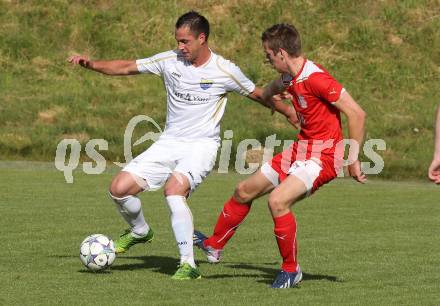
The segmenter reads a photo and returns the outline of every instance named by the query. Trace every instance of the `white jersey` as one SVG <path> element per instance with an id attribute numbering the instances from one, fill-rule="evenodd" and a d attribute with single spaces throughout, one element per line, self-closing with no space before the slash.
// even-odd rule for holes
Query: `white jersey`
<path id="1" fill-rule="evenodd" d="M 161 138 L 196 139 L 211 139 L 220 140 L 220 121 L 224 113 L 227 100 L 227 93 L 233 91 L 246 96 L 255 90 L 255 84 L 247 78 L 235 64 L 212 52 L 209 60 L 203 66 L 195 67 L 189 62 L 180 57 L 178 51 L 173 50 L 154 55 L 154 56 L 136 61 L 138 71 L 142 73 L 151 73 L 162 77 L 167 93 L 167 109 L 166 126 Z"/>

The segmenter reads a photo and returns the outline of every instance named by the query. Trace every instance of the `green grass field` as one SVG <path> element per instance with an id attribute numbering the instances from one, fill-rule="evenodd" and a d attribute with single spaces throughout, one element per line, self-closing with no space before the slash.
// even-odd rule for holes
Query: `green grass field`
<path id="1" fill-rule="evenodd" d="M 1 240 L 3 247 L 0 257 L 0 305 L 7 305 L 283 305 L 440 305 L 440 245 L 438 240 L 440 223 L 439 188 L 426 182 L 396 182 L 373 180 L 364 186 L 345 179 L 334 181 L 294 208 L 298 222 L 299 258 L 304 274 L 304 280 L 299 289 L 273 290 L 268 288 L 278 269 L 280 260 L 272 230 L 273 225 L 264 199 L 256 201 L 252 212 L 226 249 L 223 262 L 218 265 L 209 265 L 200 251 L 195 252 L 203 276 L 202 280 L 183 282 L 170 280 L 177 266 L 177 252 L 169 221 L 168 211 L 161 191 L 141 195 L 145 214 L 157 235 L 153 243 L 147 246 L 136 246 L 125 255 L 119 256 L 108 273 L 92 273 L 85 270 L 78 257 L 79 245 L 85 236 L 94 233 L 103 233 L 115 238 L 125 226 L 105 192 L 114 170 L 98 176 L 75 173 L 74 184 L 66 184 L 61 173 L 46 165 L 1 163 L 0 168 L 0 192 Z M 244 177 L 236 174 L 224 175 L 213 173 L 190 199 L 196 227 L 205 232 L 210 232 L 224 201 L 230 196 L 235 184 Z"/>
<path id="2" fill-rule="evenodd" d="M 440 188 L 425 181 L 407 181 L 424 178 L 432 157 L 434 112 L 439 102 L 440 42 L 440 0 L 403 0 L 359 1 L 337 0 L 210 0 L 202 1 L 40 0 L 28 1 L 0 0 L 0 237 L 4 250 L 0 255 L 0 305 L 386 305 L 440 305 Z M 286 22 L 296 24 L 302 36 L 305 55 L 324 66 L 340 81 L 367 112 L 366 139 L 380 138 L 386 140 L 387 150 L 378 152 L 385 161 L 385 169 L 365 186 L 343 178 L 333 182 L 294 208 L 298 222 L 299 258 L 305 276 L 300 288 L 281 291 L 268 289 L 279 268 L 280 260 L 273 233 L 273 225 L 264 198 L 256 202 L 250 215 L 226 249 L 223 262 L 215 266 L 208 264 L 199 250 L 195 252 L 203 277 L 201 281 L 177 282 L 170 279 L 176 268 L 178 252 L 171 229 L 167 207 L 161 191 L 141 195 L 146 217 L 157 236 L 149 246 L 135 246 L 128 254 L 119 256 L 107 273 L 89 273 L 79 261 L 79 243 L 89 234 L 102 233 L 115 238 L 126 227 L 107 195 L 107 187 L 117 169 L 113 168 L 98 176 L 74 172 L 74 184 L 66 184 L 62 173 L 52 168 L 56 147 L 61 139 L 76 138 L 84 145 L 91 139 L 104 138 L 110 147 L 102 153 L 108 161 L 123 161 L 123 131 L 131 118 L 141 114 L 150 116 L 163 126 L 165 119 L 165 92 L 158 78 L 142 76 L 128 78 L 103 76 L 67 65 L 68 55 L 84 53 L 95 59 L 141 58 L 176 47 L 173 31 L 176 17 L 191 9 L 197 9 L 211 21 L 210 47 L 215 51 L 238 64 L 245 74 L 262 87 L 277 74 L 265 63 L 260 41 L 261 32 L 273 23 Z M 233 93 L 222 123 L 222 131 L 233 129 L 233 156 L 239 141 L 252 137 L 263 143 L 267 136 L 276 134 L 278 140 L 294 139 L 296 134 L 280 115 L 270 117 L 268 111 Z M 235 174 L 221 175 L 214 172 L 190 199 L 196 227 L 209 234 L 224 203 L 232 192 L 235 184 L 245 177 Z M 144 127 L 133 135 L 137 137 L 151 130 Z M 139 146 L 133 150 L 135 156 L 146 148 Z"/>

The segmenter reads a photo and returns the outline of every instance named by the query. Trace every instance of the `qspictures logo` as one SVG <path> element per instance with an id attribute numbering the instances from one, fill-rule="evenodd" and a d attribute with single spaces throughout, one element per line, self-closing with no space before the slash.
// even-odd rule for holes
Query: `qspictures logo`
<path id="1" fill-rule="evenodd" d="M 281 148 L 288 162 L 289 154 L 294 140 L 278 140 L 276 134 L 267 136 L 263 145 L 258 139 L 244 139 L 239 141 L 236 148 L 235 159 L 231 158 L 234 139 L 232 130 L 226 130 L 223 134 L 219 151 L 218 168 L 218 173 L 227 173 L 233 168 L 237 173 L 249 175 L 257 171 L 261 165 L 273 158 L 276 146 Z M 74 183 L 73 173 L 80 165 L 80 157 L 82 149 L 93 162 L 87 161 L 82 163 L 82 171 L 87 174 L 102 174 L 106 169 L 108 163 L 100 152 L 108 150 L 109 143 L 104 139 L 92 139 L 87 142 L 84 149 L 78 139 L 64 139 L 57 144 L 55 159 L 55 168 L 64 173 L 64 177 L 67 183 Z M 382 139 L 367 139 L 361 148 L 355 140 L 345 139 L 335 142 L 331 139 L 325 141 L 317 140 L 312 142 L 312 157 L 319 159 L 321 152 L 329 148 L 335 147 L 335 156 L 347 156 L 334 165 L 339 177 L 345 177 L 341 166 L 347 166 L 354 162 L 359 151 L 370 161 L 361 162 L 361 168 L 364 173 L 370 175 L 380 174 L 384 167 L 384 159 L 376 152 L 386 150 L 386 142 Z M 154 142 L 159 139 L 163 131 L 154 119 L 145 115 L 134 116 L 128 123 L 124 133 L 124 146 L 123 151 L 125 163 L 113 162 L 118 167 L 122 168 L 133 160 L 132 148 L 140 145 L 148 141 Z M 149 131 L 133 143 L 133 135 L 135 130 L 142 122 L 154 126 L 154 131 Z M 297 141 L 297 160 L 302 160 L 306 158 L 307 147 L 311 144 L 306 141 Z M 261 162 L 249 161 L 247 157 L 249 152 L 261 152 Z M 231 167 L 231 160 L 235 160 L 233 167 Z"/>

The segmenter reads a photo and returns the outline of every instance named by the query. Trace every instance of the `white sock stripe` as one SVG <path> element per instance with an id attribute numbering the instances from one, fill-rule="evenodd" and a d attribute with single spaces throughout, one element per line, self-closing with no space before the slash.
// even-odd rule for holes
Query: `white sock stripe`
<path id="1" fill-rule="evenodd" d="M 225 235 L 218 240 L 217 239 L 217 243 L 218 243 L 225 239 L 230 232 L 238 228 L 246 219 L 246 216 L 239 224 L 234 227 L 233 227 L 225 233 Z M 223 211 L 222 209 L 222 213 L 223 215 Z"/>
<path id="2" fill-rule="evenodd" d="M 279 236 L 275 234 L 274 235 L 274 236 L 282 240 L 285 240 L 286 235 L 280 236 Z"/>
<path id="3" fill-rule="evenodd" d="M 218 240 L 217 239 L 217 243 L 218 243 L 225 239 L 229 233 L 237 228 L 238 228 L 241 223 L 237 225 L 238 226 L 233 227 L 226 232 L 225 235 Z"/>

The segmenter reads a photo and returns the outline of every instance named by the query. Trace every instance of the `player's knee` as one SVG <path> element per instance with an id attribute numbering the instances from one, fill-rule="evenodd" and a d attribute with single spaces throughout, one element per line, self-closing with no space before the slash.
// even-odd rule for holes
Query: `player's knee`
<path id="1" fill-rule="evenodd" d="M 173 195 L 175 195 L 175 188 L 167 186 L 165 186 L 163 192 L 165 197 Z"/>
<path id="2" fill-rule="evenodd" d="M 109 192 L 111 196 L 118 198 L 121 198 L 127 196 L 127 188 L 124 187 L 123 184 L 119 183 L 118 181 L 114 180 L 111 184 L 109 188 Z"/>
<path id="3" fill-rule="evenodd" d="M 280 199 L 280 197 L 275 193 L 273 193 L 269 195 L 268 202 L 269 207 L 272 212 L 281 212 L 289 208 L 289 203 L 286 202 Z"/>
<path id="4" fill-rule="evenodd" d="M 186 196 L 188 195 L 191 187 L 189 181 L 182 175 L 178 176 L 176 176 L 167 181 L 167 182 L 164 187 L 164 195 L 167 196 L 177 195 Z"/>
<path id="5" fill-rule="evenodd" d="M 248 192 L 246 188 L 246 184 L 244 182 L 240 182 L 236 187 L 235 191 L 234 192 L 234 197 L 238 202 L 243 203 L 247 203 L 253 200 L 252 195 Z"/>
<path id="6" fill-rule="evenodd" d="M 134 195 L 138 193 L 127 181 L 119 177 L 116 177 L 112 182 L 110 185 L 109 190 L 110 195 L 114 197 L 120 198 L 125 197 L 129 195 Z"/>
<path id="7" fill-rule="evenodd" d="M 178 186 L 173 185 L 171 186 L 166 186 L 164 189 L 164 195 L 166 196 L 179 195 L 184 196 L 186 197 L 189 193 L 189 188 L 185 188 Z"/>
<path id="8" fill-rule="evenodd" d="M 131 174 L 123 171 L 118 174 L 113 180 L 110 185 L 109 191 L 112 196 L 120 198 L 125 197 L 131 195 L 136 195 L 141 192 L 150 189 L 146 181 L 146 180 Z"/>

